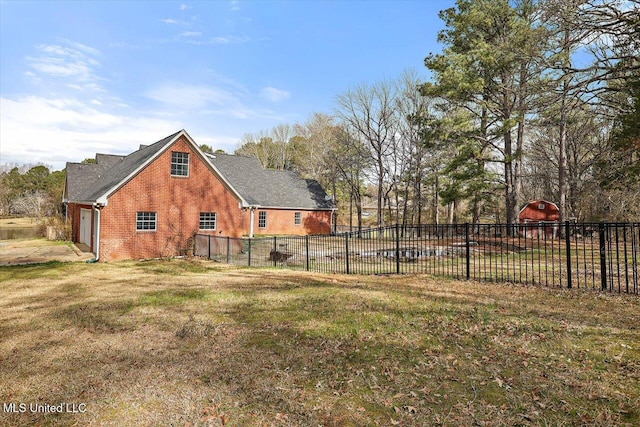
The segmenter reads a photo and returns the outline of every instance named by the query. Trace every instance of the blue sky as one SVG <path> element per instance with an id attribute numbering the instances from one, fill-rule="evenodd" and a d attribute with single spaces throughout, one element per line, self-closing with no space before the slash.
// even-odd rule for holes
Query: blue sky
<path id="1" fill-rule="evenodd" d="M 29 2 L 1 0 L 0 11 L 0 163 L 42 163 L 61 170 L 67 161 L 79 161 L 100 153 L 126 154 L 183 128 L 199 143 L 233 152 L 243 134 L 269 129 L 277 124 L 303 122 L 314 112 L 333 113 L 335 96 L 358 84 L 396 78 L 405 69 L 413 68 L 426 78 L 423 60 L 428 53 L 441 50 L 435 39 L 442 25 L 437 12 L 453 5 L 453 1 L 293 1 L 289 2 L 243 1 L 154 2 L 110 1 Z"/>

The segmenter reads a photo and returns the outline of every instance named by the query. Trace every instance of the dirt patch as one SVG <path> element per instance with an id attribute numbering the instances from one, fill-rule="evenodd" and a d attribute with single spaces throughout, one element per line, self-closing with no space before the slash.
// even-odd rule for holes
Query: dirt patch
<path id="1" fill-rule="evenodd" d="M 49 241 L 44 239 L 27 239 L 23 240 L 0 240 L 0 266 L 13 265 L 43 263 L 51 261 L 60 261 L 64 262 L 79 261 L 83 261 L 94 258 L 93 254 L 87 250 L 83 251 L 74 244 L 70 242 Z"/>

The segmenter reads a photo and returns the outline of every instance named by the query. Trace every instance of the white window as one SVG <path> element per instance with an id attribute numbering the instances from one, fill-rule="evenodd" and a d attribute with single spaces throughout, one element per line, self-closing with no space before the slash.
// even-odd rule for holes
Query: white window
<path id="1" fill-rule="evenodd" d="M 538 209 L 540 210 L 544 210 L 546 206 L 545 205 L 544 203 L 540 203 L 539 205 L 538 203 Z"/>
<path id="2" fill-rule="evenodd" d="M 199 222 L 199 230 L 216 230 L 216 212 L 201 212 Z"/>
<path id="3" fill-rule="evenodd" d="M 265 211 L 259 211 L 258 226 L 260 228 L 266 228 L 267 224 L 267 212 Z"/>
<path id="4" fill-rule="evenodd" d="M 172 152 L 171 163 L 171 176 L 189 176 L 189 153 L 177 152 Z"/>
<path id="5" fill-rule="evenodd" d="M 301 212 L 295 212 L 294 215 L 294 225 L 301 225 L 302 222 L 301 217 Z"/>
<path id="6" fill-rule="evenodd" d="M 136 217 L 136 230 L 141 231 L 155 231 L 157 228 L 157 212 L 137 212 Z"/>

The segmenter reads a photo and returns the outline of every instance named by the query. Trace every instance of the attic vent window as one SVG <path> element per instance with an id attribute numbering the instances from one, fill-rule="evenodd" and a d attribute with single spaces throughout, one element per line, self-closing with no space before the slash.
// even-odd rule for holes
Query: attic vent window
<path id="1" fill-rule="evenodd" d="M 544 205 L 546 204 L 541 203 L 539 204 L 538 205 L 538 209 L 540 210 L 544 210 L 546 206 Z"/>
<path id="2" fill-rule="evenodd" d="M 177 152 L 171 152 L 171 176 L 189 176 L 189 153 Z"/>

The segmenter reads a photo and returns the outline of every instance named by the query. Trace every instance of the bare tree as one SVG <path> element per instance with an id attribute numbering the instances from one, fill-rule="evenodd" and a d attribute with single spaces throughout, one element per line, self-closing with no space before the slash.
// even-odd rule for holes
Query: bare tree
<path id="1" fill-rule="evenodd" d="M 402 218 L 403 224 L 410 222 L 419 226 L 422 222 L 422 214 L 424 203 L 423 186 L 427 172 L 429 152 L 423 139 L 425 135 L 421 127 L 426 123 L 420 119 L 427 117 L 431 114 L 431 99 L 422 95 L 419 88 L 422 81 L 415 70 L 405 70 L 396 82 L 397 86 L 396 110 L 398 115 L 397 135 L 401 142 L 401 155 L 393 156 L 403 164 L 400 172 L 404 202 Z"/>
<path id="2" fill-rule="evenodd" d="M 326 152 L 330 149 L 335 137 L 335 125 L 334 118 L 328 115 L 320 113 L 314 113 L 307 121 L 302 124 L 296 124 L 294 128 L 296 136 L 290 140 L 292 160 L 294 169 L 304 176 L 311 177 L 318 180 L 323 183 L 324 177 L 332 167 L 325 162 Z"/>
<path id="3" fill-rule="evenodd" d="M 364 187 L 366 176 L 366 172 L 370 167 L 371 159 L 368 147 L 365 146 L 362 141 L 353 134 L 353 130 L 347 126 L 335 128 L 335 132 L 333 142 L 326 154 L 326 161 L 334 165 L 341 184 L 345 187 L 346 192 L 349 197 L 349 224 L 352 225 L 352 220 L 353 216 L 351 210 L 352 201 L 355 204 L 356 210 L 358 231 L 362 230 L 362 202 L 364 194 Z"/>
<path id="4" fill-rule="evenodd" d="M 386 81 L 382 81 L 372 85 L 362 84 L 346 91 L 337 97 L 337 115 L 354 131 L 357 136 L 368 149 L 373 165 L 373 174 L 377 187 L 377 226 L 384 226 L 384 185 L 389 172 L 385 166 L 386 158 L 393 152 L 393 139 L 396 129 L 396 116 L 394 108 L 395 96 L 393 85 Z"/>

